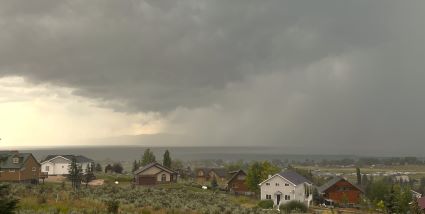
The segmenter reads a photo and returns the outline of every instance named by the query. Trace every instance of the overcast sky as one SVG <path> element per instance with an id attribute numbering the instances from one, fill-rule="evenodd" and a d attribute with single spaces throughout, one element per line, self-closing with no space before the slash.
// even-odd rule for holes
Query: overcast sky
<path id="1" fill-rule="evenodd" d="M 8 146 L 65 145 L 85 144 L 93 139 L 146 134 L 169 134 L 179 140 L 168 137 L 160 144 L 205 146 L 220 145 L 280 146 L 283 152 L 300 151 L 307 153 L 336 153 L 423 154 L 425 135 L 425 0 L 360 0 L 352 1 L 330 0 L 255 1 L 153 0 L 139 1 L 71 0 L 67 1 L 47 0 L 0 0 L 0 135 L 3 144 Z"/>

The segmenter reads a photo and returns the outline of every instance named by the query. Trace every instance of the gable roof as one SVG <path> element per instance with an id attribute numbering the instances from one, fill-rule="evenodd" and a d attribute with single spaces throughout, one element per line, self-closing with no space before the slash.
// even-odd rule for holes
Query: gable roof
<path id="1" fill-rule="evenodd" d="M 153 162 L 145 166 L 140 168 L 134 172 L 135 175 L 147 170 L 148 169 L 155 166 L 156 167 L 157 167 L 172 174 L 177 174 L 177 172 L 175 172 L 175 171 L 168 168 L 162 165 L 157 162 Z"/>
<path id="2" fill-rule="evenodd" d="M 20 169 L 24 167 L 25 166 L 25 162 L 31 157 L 33 157 L 35 161 L 35 159 L 32 155 L 31 153 L 20 153 L 17 151 L 0 151 L 0 168 L 5 169 Z M 14 157 L 19 158 L 19 163 L 13 163 L 13 158 L 16 158 Z"/>
<path id="3" fill-rule="evenodd" d="M 294 171 L 288 170 L 285 171 L 278 174 L 285 178 L 289 181 L 296 185 L 298 185 L 304 183 L 312 184 L 312 182 L 307 179 L 303 176 L 299 174 Z"/>
<path id="4" fill-rule="evenodd" d="M 206 175 L 210 173 L 212 171 L 217 175 L 222 178 L 223 178 L 227 177 L 228 174 L 225 168 L 199 168 L 195 169 L 196 172 L 202 170 L 204 173 Z"/>
<path id="5" fill-rule="evenodd" d="M 239 175 L 241 174 L 246 175 L 246 174 L 243 170 L 239 170 L 237 171 L 231 172 L 228 174 L 233 174 L 231 178 L 229 179 L 227 183 L 229 184 L 231 182 Z"/>
<path id="6" fill-rule="evenodd" d="M 80 155 L 49 155 L 41 162 L 43 163 L 47 161 L 49 161 L 53 159 L 58 157 L 62 157 L 66 159 L 71 161 L 74 157 L 76 159 L 77 163 L 85 163 L 94 162 L 93 160 L 84 156 Z"/>
<path id="7" fill-rule="evenodd" d="M 278 176 L 288 181 L 295 186 L 299 185 L 303 183 L 311 184 L 313 183 L 301 175 L 295 172 L 290 170 L 286 170 L 286 171 L 279 173 L 278 173 L 263 181 L 258 185 L 261 185 L 274 177 Z"/>
<path id="8" fill-rule="evenodd" d="M 342 177 L 337 176 L 335 177 L 334 177 L 330 180 L 318 188 L 318 192 L 321 193 L 325 192 L 327 190 L 336 184 L 337 182 L 341 181 L 345 181 L 347 182 L 362 192 L 364 192 L 362 188 L 355 184 L 354 184 Z"/>

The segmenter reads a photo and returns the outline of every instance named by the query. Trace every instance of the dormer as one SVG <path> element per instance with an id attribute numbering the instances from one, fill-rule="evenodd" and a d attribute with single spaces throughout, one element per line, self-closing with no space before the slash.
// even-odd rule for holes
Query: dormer
<path id="1" fill-rule="evenodd" d="M 12 160 L 13 164 L 18 164 L 19 163 L 19 159 L 21 158 L 17 157 L 13 157 Z"/>

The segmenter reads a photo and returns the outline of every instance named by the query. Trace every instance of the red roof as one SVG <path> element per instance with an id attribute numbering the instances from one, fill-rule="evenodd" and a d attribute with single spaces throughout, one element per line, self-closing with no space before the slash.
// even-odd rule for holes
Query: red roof
<path id="1" fill-rule="evenodd" d="M 423 209 L 425 209 L 425 197 L 422 197 L 418 199 L 418 203 L 420 208 Z"/>

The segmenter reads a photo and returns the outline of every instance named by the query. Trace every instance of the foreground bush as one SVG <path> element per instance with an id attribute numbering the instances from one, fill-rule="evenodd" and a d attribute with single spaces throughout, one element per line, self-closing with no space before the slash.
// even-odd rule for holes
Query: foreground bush
<path id="1" fill-rule="evenodd" d="M 6 184 L 0 184 L 0 210 L 2 214 L 9 214 L 15 213 L 16 208 L 19 201 L 12 196 L 10 186 Z"/>
<path id="2" fill-rule="evenodd" d="M 306 213 L 308 210 L 307 206 L 303 203 L 298 201 L 290 201 L 290 202 L 280 205 L 279 209 L 284 213 L 288 213 L 297 212 Z"/>
<path id="3" fill-rule="evenodd" d="M 275 203 L 271 200 L 262 200 L 258 203 L 258 207 L 265 209 L 269 209 L 273 208 L 274 204 Z"/>

